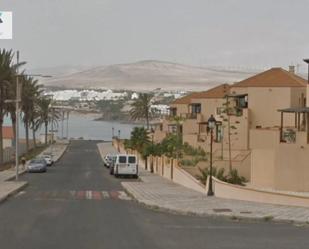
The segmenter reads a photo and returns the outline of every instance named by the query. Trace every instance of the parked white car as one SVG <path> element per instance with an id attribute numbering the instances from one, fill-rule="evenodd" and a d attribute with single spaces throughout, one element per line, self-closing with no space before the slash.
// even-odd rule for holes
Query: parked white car
<path id="1" fill-rule="evenodd" d="M 115 177 L 118 177 L 120 175 L 128 175 L 133 176 L 136 178 L 138 178 L 138 168 L 137 157 L 134 155 L 118 154 L 120 155 L 117 155 L 114 165 L 114 172 Z"/>
<path id="2" fill-rule="evenodd" d="M 42 157 L 46 162 L 47 166 L 50 166 L 54 163 L 52 155 L 48 154 L 44 154 Z"/>
<path id="3" fill-rule="evenodd" d="M 108 169 L 110 167 L 113 161 L 113 156 L 115 156 L 111 154 L 107 154 L 104 158 L 104 164 Z"/>

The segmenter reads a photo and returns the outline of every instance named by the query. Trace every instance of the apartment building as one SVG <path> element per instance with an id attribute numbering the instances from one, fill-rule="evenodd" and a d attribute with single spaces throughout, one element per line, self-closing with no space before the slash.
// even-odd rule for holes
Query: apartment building
<path id="1" fill-rule="evenodd" d="M 231 152 L 233 167 L 238 169 L 252 184 L 258 187 L 282 190 L 303 191 L 309 191 L 309 184 L 306 180 L 309 176 L 309 169 L 307 165 L 309 161 L 309 106 L 306 100 L 309 93 L 307 81 L 294 73 L 294 68 L 290 67 L 289 71 L 279 68 L 273 68 L 249 78 L 231 85 L 224 84 L 204 92 L 190 94 L 173 102 L 170 106 L 170 116 L 161 123 L 159 131 L 164 134 L 161 139 L 171 132 L 175 132 L 176 126 L 175 117 L 182 117 L 179 122 L 184 141 L 195 147 L 201 147 L 207 151 L 209 147 L 210 138 L 207 132 L 207 119 L 213 114 L 217 121 L 214 144 L 215 166 L 227 168 L 228 150 L 228 134 L 230 134 Z"/>

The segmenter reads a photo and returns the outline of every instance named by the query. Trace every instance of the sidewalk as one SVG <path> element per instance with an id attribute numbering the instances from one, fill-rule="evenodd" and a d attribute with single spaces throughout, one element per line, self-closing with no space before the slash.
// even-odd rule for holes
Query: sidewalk
<path id="1" fill-rule="evenodd" d="M 309 209 L 304 207 L 298 207 L 267 204 L 213 197 L 208 197 L 204 194 L 190 189 L 175 183 L 155 174 L 149 172 L 140 167 L 139 170 L 139 176 L 142 182 L 123 182 L 121 183 L 125 190 L 141 204 L 157 209 L 174 213 L 187 215 L 210 216 L 225 216 L 234 219 L 249 219 L 270 221 L 268 220 L 301 223 L 309 223 Z M 102 158 L 107 153 L 117 153 L 116 149 L 109 143 L 102 143 L 97 145 Z"/>
<path id="2" fill-rule="evenodd" d="M 21 190 L 27 186 L 28 182 L 24 181 L 10 181 L 14 179 L 15 179 L 16 174 L 15 167 L 10 169 L 3 171 L 0 172 L 0 202 L 2 202 L 6 200 L 9 196 L 13 195 Z M 56 144 L 53 147 L 54 160 L 55 162 L 59 160 L 65 151 L 68 145 L 68 143 L 62 143 Z M 27 170 L 23 170 L 21 164 L 19 167 L 19 175 L 24 174 Z M 49 152 L 50 148 L 45 149 L 41 154 L 45 152 Z"/>
<path id="3" fill-rule="evenodd" d="M 123 187 L 140 203 L 155 208 L 163 210 L 182 214 L 206 216 L 226 216 L 235 219 L 240 218 L 270 221 L 268 220 L 302 223 L 309 223 L 309 209 L 307 208 L 286 206 L 266 204 L 218 198 L 216 197 L 208 197 L 203 194 L 174 183 L 154 174 L 152 174 L 140 168 L 140 177 L 143 182 L 122 182 Z"/>

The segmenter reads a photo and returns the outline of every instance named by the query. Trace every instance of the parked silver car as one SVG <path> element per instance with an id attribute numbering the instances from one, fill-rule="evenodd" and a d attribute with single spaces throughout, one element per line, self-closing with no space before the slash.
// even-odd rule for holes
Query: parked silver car
<path id="1" fill-rule="evenodd" d="M 37 159 L 32 159 L 28 165 L 27 169 L 29 173 L 30 172 L 46 172 L 47 170 L 47 164 L 44 158 L 35 158 Z"/>

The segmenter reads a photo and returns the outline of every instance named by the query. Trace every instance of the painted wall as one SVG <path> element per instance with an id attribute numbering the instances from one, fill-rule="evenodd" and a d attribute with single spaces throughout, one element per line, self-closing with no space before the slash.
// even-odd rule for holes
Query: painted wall
<path id="1" fill-rule="evenodd" d="M 306 142 L 306 132 L 298 132 L 296 138 L 296 144 L 279 143 L 280 130 L 268 130 L 258 129 L 256 130 L 251 130 L 251 145 L 252 149 L 251 166 L 251 175 L 252 185 L 264 188 L 272 188 L 278 190 L 308 192 L 309 190 L 309 169 L 308 165 L 309 159 L 309 146 Z"/>
<path id="2" fill-rule="evenodd" d="M 236 87 L 231 90 L 234 94 L 241 94 L 248 93 L 248 107 L 250 110 L 250 121 L 249 123 L 251 128 L 256 128 L 256 126 L 269 127 L 279 126 L 281 121 L 280 112 L 279 114 L 278 109 L 301 106 L 300 100 L 303 93 L 304 97 L 306 93 L 306 88 L 300 88 L 296 87 L 292 88 L 286 87 L 274 87 L 270 88 L 260 87 L 238 88 Z M 294 116 L 286 114 L 285 121 L 286 126 L 294 126 Z"/>
<path id="3" fill-rule="evenodd" d="M 222 107 L 223 107 L 223 103 L 226 101 L 223 99 L 210 98 L 206 99 L 192 99 L 192 102 L 197 103 L 201 103 L 201 113 L 203 117 L 203 120 L 200 121 L 207 121 L 210 116 L 212 115 L 216 116 L 217 112 L 217 108 Z"/>
<path id="4" fill-rule="evenodd" d="M 198 133 L 199 127 L 198 123 L 196 119 L 185 119 L 187 120 L 183 121 L 183 134 L 185 135 L 189 134 L 193 134 L 197 135 Z"/>
<path id="5" fill-rule="evenodd" d="M 264 191 L 252 188 L 245 187 L 229 184 L 218 180 L 217 178 L 213 180 L 215 195 L 216 197 L 232 199 L 248 201 L 264 203 L 284 205 L 292 206 L 296 206 L 309 207 L 309 198 L 303 196 L 292 194 L 274 192 L 268 191 Z"/>
<path id="6" fill-rule="evenodd" d="M 12 147 L 13 145 L 13 140 L 11 139 L 3 139 L 3 148 Z"/>
<path id="7" fill-rule="evenodd" d="M 306 102 L 306 106 L 309 107 L 309 85 L 308 83 L 306 90 L 306 97 L 307 101 Z"/>
<path id="8" fill-rule="evenodd" d="M 187 104 L 171 104 L 170 107 L 173 108 L 177 108 L 177 116 L 183 116 L 181 115 L 185 114 L 189 113 L 189 105 Z"/>

